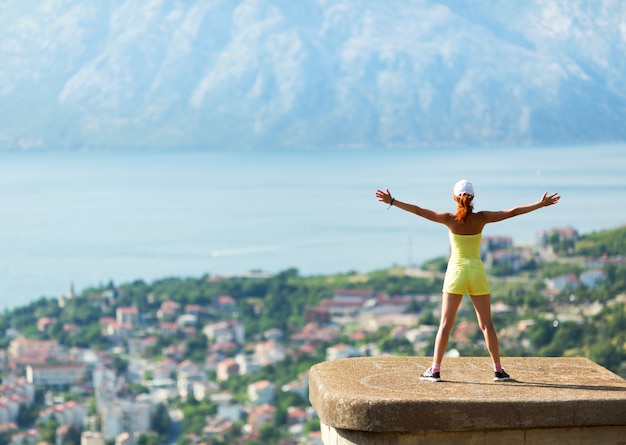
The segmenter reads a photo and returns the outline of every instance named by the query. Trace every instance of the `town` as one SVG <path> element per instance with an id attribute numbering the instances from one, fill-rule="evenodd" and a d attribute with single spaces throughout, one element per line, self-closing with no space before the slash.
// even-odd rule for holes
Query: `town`
<path id="1" fill-rule="evenodd" d="M 44 299 L 4 314 L 0 320 L 4 341 L 0 354 L 2 381 L 0 388 L 0 443 L 20 445 L 50 444 L 119 445 L 175 443 L 187 445 L 241 443 L 322 444 L 318 420 L 308 400 L 308 368 L 319 361 L 392 354 L 429 356 L 437 328 L 441 286 L 446 260 L 444 256 L 418 267 L 410 265 L 364 274 L 354 272 L 330 277 L 300 277 L 295 269 L 272 275 L 257 271 L 234 277 L 206 276 L 194 280 L 166 279 L 150 284 L 140 282 L 89 289 L 76 296 L 72 285 L 60 298 Z M 626 377 L 626 294 L 624 248 L 626 228 L 580 236 L 574 228 L 542 230 L 535 245 L 517 247 L 511 237 L 485 237 L 480 252 L 492 278 L 492 309 L 504 352 L 509 355 L 586 356 L 620 375 Z M 450 343 L 448 356 L 486 355 L 484 343 L 470 303 L 464 299 Z"/>

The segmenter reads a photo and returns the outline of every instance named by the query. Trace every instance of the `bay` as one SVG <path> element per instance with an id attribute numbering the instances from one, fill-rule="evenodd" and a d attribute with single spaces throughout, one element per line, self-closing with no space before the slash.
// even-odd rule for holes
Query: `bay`
<path id="1" fill-rule="evenodd" d="M 5 309 L 26 304 L 41 297 L 64 295 L 71 283 L 76 291 L 112 282 L 119 284 L 139 279 L 150 281 L 162 278 L 241 274 L 256 270 L 273 273 L 294 267 L 303 275 L 372 271 L 397 265 L 419 264 L 434 257 L 448 255 L 446 228 L 377 202 L 374 190 L 388 187 L 396 198 L 440 211 L 455 211 L 450 189 L 461 177 L 472 181 L 476 189 L 475 210 L 497 210 L 537 201 L 545 190 L 563 195 L 559 205 L 485 227 L 485 235 L 511 235 L 516 244 L 534 243 L 539 230 L 571 226 L 582 233 L 614 228 L 626 222 L 621 204 L 626 193 L 626 144 L 596 146 L 392 149 L 304 151 L 112 152 L 25 152 L 0 154 L 0 218 L 0 297 Z"/>

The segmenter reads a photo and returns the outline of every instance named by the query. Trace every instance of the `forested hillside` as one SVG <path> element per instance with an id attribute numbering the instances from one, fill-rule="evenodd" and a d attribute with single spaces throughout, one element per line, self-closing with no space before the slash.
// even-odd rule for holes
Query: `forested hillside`
<path id="1" fill-rule="evenodd" d="M 216 443 L 225 444 L 245 440 L 250 444 L 277 443 L 294 435 L 287 429 L 289 412 L 311 408 L 304 388 L 294 392 L 283 388 L 300 385 L 312 364 L 331 359 L 329 350 L 350 350 L 351 356 L 386 354 L 430 356 L 438 322 L 443 258 L 430 261 L 421 270 L 400 267 L 363 274 L 353 273 L 330 276 L 302 276 L 293 268 L 272 276 L 257 272 L 235 277 L 166 278 L 149 283 L 141 281 L 86 289 L 76 297 L 44 298 L 0 316 L 0 348 L 9 349 L 17 339 L 54 340 L 63 350 L 47 360 L 50 365 L 67 363 L 70 350 L 75 358 L 90 352 L 107 359 L 101 364 L 113 370 L 119 383 L 116 397 L 126 400 L 155 391 L 157 362 L 198 367 L 205 385 L 214 393 L 230 394 L 237 404 L 253 409 L 248 388 L 260 382 L 270 382 L 276 388 L 270 400 L 275 417 L 255 435 L 246 435 L 243 421 L 234 422 Z M 572 247 L 557 237 L 549 237 L 545 246 L 524 250 L 537 256 L 520 271 L 492 275 L 492 306 L 504 363 L 507 356 L 569 356 L 589 358 L 626 378 L 626 263 L 623 258 L 624 228 L 583 235 Z M 152 418 L 152 432 L 142 434 L 142 443 L 159 443 L 172 434 L 170 412 L 181 412 L 179 445 L 190 443 L 187 434 L 202 435 L 207 422 L 215 417 L 220 406 L 209 395 L 200 399 L 178 397 L 169 399 L 167 408 L 161 403 Z M 461 305 L 448 348 L 463 356 L 483 356 L 488 355 L 471 304 L 466 300 Z M 53 440 L 59 423 L 38 421 L 44 402 L 44 388 L 37 388 L 37 405 L 21 408 L 17 428 L 25 429 L 37 424 L 43 437 Z M 248 371 L 225 377 L 215 372 L 219 362 L 256 358 L 259 346 L 272 349 L 272 357 Z M 368 296 L 355 311 L 329 317 L 328 302 L 342 308 L 355 294 Z M 25 371 L 14 359 L 15 349 L 6 354 L 12 362 L 2 370 L 3 380 Z M 64 396 L 95 408 L 94 396 L 83 388 L 79 394 L 71 393 Z M 214 338 L 215 329 L 227 330 L 236 325 L 239 332 L 225 341 Z M 319 420 L 309 417 L 299 435 L 319 430 Z M 77 444 L 80 431 L 72 427 L 65 436 L 66 443 Z M 119 315 L 131 308 L 134 320 L 122 322 Z M 0 434 L 0 443 L 12 436 L 10 431 Z M 110 332 L 117 325 L 120 332 Z"/>

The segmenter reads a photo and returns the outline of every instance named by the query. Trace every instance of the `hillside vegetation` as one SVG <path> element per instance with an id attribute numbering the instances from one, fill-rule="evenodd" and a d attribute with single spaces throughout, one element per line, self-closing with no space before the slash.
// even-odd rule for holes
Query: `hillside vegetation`
<path id="1" fill-rule="evenodd" d="M 304 409 L 310 406 L 306 397 L 279 389 L 298 379 L 314 364 L 328 359 L 328 348 L 339 345 L 348 346 L 359 355 L 389 354 L 430 356 L 438 319 L 443 259 L 429 261 L 424 270 L 396 268 L 363 274 L 351 273 L 328 276 L 301 276 L 295 268 L 271 276 L 256 272 L 237 277 L 166 278 L 149 283 L 142 281 L 87 289 L 74 298 L 43 298 L 3 314 L 0 318 L 0 347 L 8 348 L 14 338 L 53 339 L 66 347 L 115 352 L 111 363 L 120 378 L 128 379 L 127 397 L 149 391 L 150 379 L 147 375 L 133 381 L 127 372 L 129 360 L 138 358 L 130 352 L 130 339 L 105 335 L 101 320 L 115 318 L 117 309 L 132 307 L 142 316 L 129 335 L 133 338 L 157 338 L 141 355 L 141 361 L 153 364 L 167 357 L 195 363 L 214 381 L 216 372 L 206 369 L 208 356 L 218 353 L 225 357 L 250 353 L 270 336 L 277 339 L 286 356 L 251 373 L 232 376 L 219 382 L 219 390 L 231 392 L 238 403 L 248 403 L 247 385 L 265 379 L 278 387 L 272 404 L 277 410 L 273 424 L 266 426 L 260 437 L 246 437 L 250 444 L 277 443 L 287 438 L 287 412 L 292 406 Z M 626 263 L 623 259 L 625 228 L 583 235 L 572 248 L 565 249 L 558 239 L 549 240 L 554 250 L 566 252 L 545 262 L 535 263 L 516 274 L 492 276 L 493 310 L 504 362 L 507 356 L 567 356 L 586 357 L 626 378 Z M 307 319 L 307 310 L 321 307 L 322 303 L 347 290 L 366 290 L 388 304 L 395 298 L 407 302 L 403 311 L 375 329 L 365 328 L 358 315 L 313 323 Z M 462 356 L 486 356 L 487 352 L 469 300 L 463 300 L 457 319 L 458 331 L 453 332 L 448 349 L 455 349 Z M 170 409 L 178 409 L 185 415 L 181 424 L 183 434 L 201 434 L 208 418 L 216 413 L 217 405 L 205 400 L 172 400 Z M 174 302 L 183 307 L 193 305 L 200 314 L 192 329 L 163 333 L 159 327 L 162 322 L 176 322 L 175 317 L 161 314 L 165 302 Z M 245 331 L 245 341 L 219 344 L 206 336 L 202 328 L 221 320 L 241 322 Z M 414 315 L 414 324 L 404 327 L 418 331 L 424 327 L 429 334 L 418 342 L 398 335 L 394 325 L 400 326 L 405 315 Z M 241 424 L 235 423 L 220 444 L 235 443 L 243 437 Z M 38 407 L 22 410 L 20 427 L 28 427 L 37 417 Z M 582 276 L 590 270 L 604 278 L 590 287 L 582 283 Z M 304 346 L 305 331 L 325 330 L 326 334 Z M 157 422 L 156 433 L 163 435 L 169 434 L 169 419 Z M 319 430 L 319 423 L 310 418 L 304 431 Z M 553 283 L 565 276 L 569 285 L 559 288 Z M 5 377 L 14 371 L 6 366 L 2 372 Z M 40 327 L 42 318 L 50 322 L 45 328 Z M 189 444 L 189 438 L 182 437 L 179 444 Z M 224 296 L 233 304 L 223 305 Z"/>

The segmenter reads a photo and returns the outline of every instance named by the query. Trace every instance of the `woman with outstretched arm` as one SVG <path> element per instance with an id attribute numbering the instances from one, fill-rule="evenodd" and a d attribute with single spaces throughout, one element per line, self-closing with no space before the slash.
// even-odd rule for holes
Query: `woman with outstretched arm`
<path id="1" fill-rule="evenodd" d="M 434 211 L 395 199 L 389 190 L 377 190 L 375 194 L 379 201 L 417 215 L 434 222 L 447 226 L 451 245 L 451 251 L 442 291 L 441 319 L 435 341 L 432 365 L 421 375 L 419 379 L 437 382 L 441 380 L 440 372 L 441 364 L 455 320 L 457 311 L 465 291 L 469 294 L 475 309 L 479 325 L 483 333 L 488 351 L 493 362 L 495 382 L 510 380 L 510 376 L 501 365 L 497 335 L 492 321 L 489 284 L 483 263 L 480 257 L 480 246 L 483 228 L 487 224 L 501 221 L 556 204 L 560 198 L 557 192 L 550 195 L 545 192 L 540 200 L 534 203 L 515 207 L 507 210 L 474 212 L 472 203 L 474 196 L 474 190 L 472 184 L 466 180 L 460 180 L 453 186 L 453 197 L 457 205 L 456 213 Z"/>

